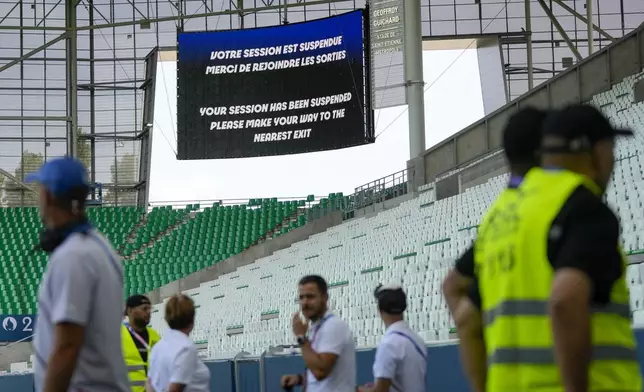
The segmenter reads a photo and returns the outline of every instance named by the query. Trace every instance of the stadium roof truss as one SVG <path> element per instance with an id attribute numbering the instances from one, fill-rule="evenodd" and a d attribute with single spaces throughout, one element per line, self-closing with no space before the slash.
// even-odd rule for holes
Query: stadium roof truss
<path id="1" fill-rule="evenodd" d="M 154 94 L 156 78 L 158 51 L 175 50 L 177 31 L 190 31 L 249 28 L 315 19 L 364 7 L 364 0 L 35 0 L 0 0 L 0 169 L 0 205 L 21 205 L 35 203 L 33 192 L 26 192 L 21 180 L 45 159 L 66 154 L 76 154 L 89 166 L 93 182 L 104 183 L 107 203 L 147 205 L 147 180 L 150 166 L 151 130 L 159 133 L 172 147 L 176 142 L 176 125 L 154 122 Z M 427 48 L 469 49 L 479 39 L 494 37 L 498 42 L 506 101 L 517 97 L 637 27 L 644 19 L 644 0 L 420 0 L 423 37 Z M 464 38 L 472 39 L 470 44 L 444 44 Z"/>

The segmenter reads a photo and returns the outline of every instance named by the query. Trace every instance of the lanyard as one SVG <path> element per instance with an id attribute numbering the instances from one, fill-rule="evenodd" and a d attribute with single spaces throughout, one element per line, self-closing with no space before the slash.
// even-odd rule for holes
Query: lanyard
<path id="1" fill-rule="evenodd" d="M 395 334 L 403 337 L 409 340 L 417 351 L 425 361 L 427 361 L 426 352 L 427 351 L 422 350 L 418 344 L 411 337 L 404 333 L 399 331 L 391 331 L 390 334 Z"/>
<path id="2" fill-rule="evenodd" d="M 313 343 L 318 333 L 322 326 L 327 320 L 333 316 L 332 314 L 327 314 L 327 315 L 323 317 L 314 329 L 313 332 L 312 336 L 310 340 L 311 347 L 313 347 Z M 306 371 L 308 376 L 309 369 L 305 367 L 305 371 Z"/>
<path id="3" fill-rule="evenodd" d="M 132 335 L 135 338 L 143 345 L 146 351 L 149 351 L 149 346 L 147 343 L 127 322 L 122 323 L 128 330 Z"/>
<path id="4" fill-rule="evenodd" d="M 317 335 L 317 334 L 326 320 L 327 320 L 333 316 L 332 314 L 329 314 L 327 315 L 321 319 L 317 326 L 314 329 L 311 340 L 311 345 L 312 345 Z"/>

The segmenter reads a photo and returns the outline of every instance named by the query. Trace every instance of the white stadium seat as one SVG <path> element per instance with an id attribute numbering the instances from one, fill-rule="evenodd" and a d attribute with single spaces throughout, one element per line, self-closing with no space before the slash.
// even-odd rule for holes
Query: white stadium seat
<path id="1" fill-rule="evenodd" d="M 296 288 L 299 277 L 308 274 L 320 274 L 329 282 L 332 309 L 349 322 L 359 347 L 374 347 L 383 332 L 383 325 L 378 317 L 372 293 L 378 282 L 400 282 L 406 288 L 409 299 L 408 320 L 427 342 L 441 342 L 450 339 L 450 329 L 454 326 L 441 293 L 441 283 L 454 261 L 476 238 L 476 226 L 489 206 L 505 186 L 507 174 L 468 189 L 456 196 L 436 202 L 433 183 L 420 187 L 419 196 L 373 217 L 352 219 L 283 250 L 186 292 L 192 296 L 199 307 L 193 340 L 208 342 L 208 356 L 212 358 L 230 358 L 242 351 L 257 355 L 273 346 L 294 344 L 290 329 L 291 315 L 298 310 Z M 617 147 L 614 179 L 606 195 L 608 202 L 619 216 L 623 227 L 622 239 L 625 252 L 644 250 L 644 103 L 633 104 L 633 84 L 644 77 L 644 72 L 627 78 L 609 91 L 596 95 L 590 104 L 598 106 L 617 125 L 631 127 L 636 133 L 634 140 L 620 141 Z M 644 324 L 644 265 L 629 265 L 627 273 L 635 324 Z M 167 327 L 163 319 L 163 304 L 155 305 L 152 326 L 163 332 Z"/>

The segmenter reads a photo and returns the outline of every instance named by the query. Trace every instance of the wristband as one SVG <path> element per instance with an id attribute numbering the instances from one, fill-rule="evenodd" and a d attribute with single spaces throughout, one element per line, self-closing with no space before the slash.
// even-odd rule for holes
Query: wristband
<path id="1" fill-rule="evenodd" d="M 297 336 L 296 339 L 299 346 L 301 346 L 305 344 L 308 340 L 306 337 L 307 336 Z"/>

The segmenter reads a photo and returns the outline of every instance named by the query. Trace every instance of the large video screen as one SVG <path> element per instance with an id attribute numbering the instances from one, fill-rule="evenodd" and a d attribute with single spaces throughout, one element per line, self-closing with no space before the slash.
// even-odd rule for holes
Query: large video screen
<path id="1" fill-rule="evenodd" d="M 281 26 L 229 31 L 180 33 L 178 37 L 177 92 L 178 159 L 210 159 L 266 156 L 328 150 L 361 145 L 373 141 L 373 132 L 370 128 L 370 96 L 365 90 L 364 16 L 362 9 L 328 18 Z"/>

